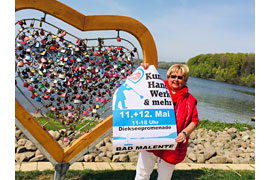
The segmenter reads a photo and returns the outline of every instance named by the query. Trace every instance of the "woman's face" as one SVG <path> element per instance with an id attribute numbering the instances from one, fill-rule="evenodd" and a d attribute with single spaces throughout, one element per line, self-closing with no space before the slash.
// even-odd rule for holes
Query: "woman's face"
<path id="1" fill-rule="evenodd" d="M 186 82 L 185 83 L 184 78 L 180 69 L 179 71 L 175 72 L 172 73 L 168 79 L 169 87 L 170 85 L 171 90 L 175 92 L 180 90 L 185 84 Z"/>

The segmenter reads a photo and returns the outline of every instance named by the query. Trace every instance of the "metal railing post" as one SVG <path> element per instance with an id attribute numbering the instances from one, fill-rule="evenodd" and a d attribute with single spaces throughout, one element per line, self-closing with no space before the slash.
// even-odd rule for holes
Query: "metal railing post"
<path id="1" fill-rule="evenodd" d="M 65 162 L 63 163 L 56 163 L 55 165 L 55 169 L 54 180 L 65 180 L 66 173 L 70 166 L 70 164 Z"/>

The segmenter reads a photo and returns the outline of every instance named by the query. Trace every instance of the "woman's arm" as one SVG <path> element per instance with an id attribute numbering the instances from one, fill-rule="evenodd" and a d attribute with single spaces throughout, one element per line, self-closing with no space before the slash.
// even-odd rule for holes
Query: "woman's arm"
<path id="1" fill-rule="evenodd" d="M 191 122 L 186 128 L 181 131 L 175 139 L 176 142 L 182 142 L 182 140 L 185 144 L 186 140 L 186 136 L 187 137 L 196 129 L 197 125 L 193 122 Z"/>

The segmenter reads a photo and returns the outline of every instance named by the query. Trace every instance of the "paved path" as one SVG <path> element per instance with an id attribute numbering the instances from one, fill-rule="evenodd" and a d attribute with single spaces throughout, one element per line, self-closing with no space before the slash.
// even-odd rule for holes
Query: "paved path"
<path id="1" fill-rule="evenodd" d="M 84 170 L 88 169 L 97 171 L 100 170 L 135 170 L 136 168 L 136 164 L 134 163 L 120 163 L 102 162 L 96 163 L 98 162 L 76 162 L 71 165 L 69 169 L 72 170 Z M 198 169 L 205 168 L 212 169 L 233 170 L 255 170 L 255 165 L 253 164 L 207 164 L 185 163 L 181 163 L 176 165 L 175 169 L 178 170 L 185 170 Z M 46 170 L 54 170 L 53 165 L 49 162 L 25 162 L 21 163 L 16 163 L 15 166 L 15 170 L 18 171 L 32 171 L 37 170 L 41 171 Z"/>

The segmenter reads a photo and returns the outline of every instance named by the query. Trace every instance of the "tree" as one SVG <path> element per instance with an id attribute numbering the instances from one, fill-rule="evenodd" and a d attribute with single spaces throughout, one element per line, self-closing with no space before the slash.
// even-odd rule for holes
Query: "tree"
<path id="1" fill-rule="evenodd" d="M 187 63 L 190 69 L 190 75 L 196 77 L 204 78 L 209 79 L 215 79 L 219 81 L 223 81 L 238 84 L 242 84 L 248 86 L 255 86 L 255 53 L 222 53 L 220 54 L 201 54 L 189 59 Z"/>

